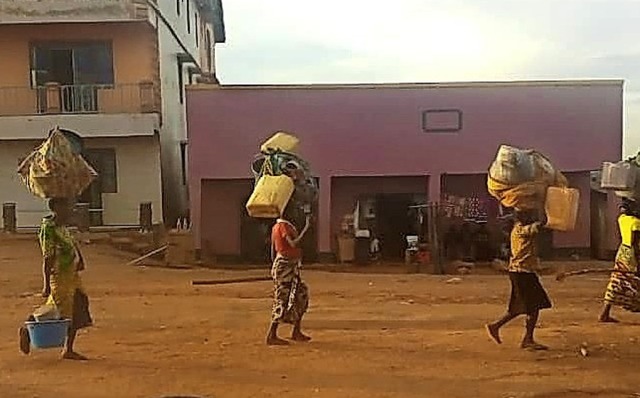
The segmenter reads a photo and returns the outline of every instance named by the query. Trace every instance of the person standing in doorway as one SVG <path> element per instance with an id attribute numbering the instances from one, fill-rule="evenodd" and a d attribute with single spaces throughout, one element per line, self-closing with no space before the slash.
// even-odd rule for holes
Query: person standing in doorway
<path id="1" fill-rule="evenodd" d="M 271 323 L 266 340 L 267 345 L 288 345 L 287 341 L 280 339 L 277 334 L 278 326 L 283 323 L 293 324 L 291 340 L 299 342 L 307 342 L 312 339 L 304 334 L 301 327 L 302 319 L 308 308 L 309 300 L 308 286 L 301 279 L 300 271 L 302 255 L 300 245 L 310 226 L 310 216 L 306 215 L 305 226 L 299 233 L 294 224 L 297 209 L 290 203 L 284 210 L 282 215 L 273 226 L 271 235 L 273 263 L 271 273 L 274 283 L 274 300 Z"/>
<path id="2" fill-rule="evenodd" d="M 539 265 L 539 260 L 536 250 L 536 237 L 544 225 L 537 218 L 537 211 L 516 211 L 516 219 L 511 234 L 511 256 L 508 269 L 511 285 L 511 295 L 507 313 L 500 319 L 486 326 L 489 335 L 497 343 L 501 345 L 500 328 L 520 315 L 526 315 L 526 331 L 520 348 L 530 350 L 548 350 L 546 346 L 537 343 L 534 338 L 534 333 L 540 310 L 550 308 L 552 306 L 547 294 L 540 282 L 536 272 Z"/>

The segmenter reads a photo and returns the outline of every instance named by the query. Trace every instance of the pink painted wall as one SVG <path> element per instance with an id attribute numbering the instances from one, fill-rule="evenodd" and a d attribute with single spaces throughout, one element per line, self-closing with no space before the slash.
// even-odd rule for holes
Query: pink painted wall
<path id="1" fill-rule="evenodd" d="M 429 194 L 436 201 L 440 194 L 439 175 L 443 173 L 482 173 L 486 171 L 499 145 L 503 143 L 535 148 L 546 154 L 562 171 L 584 171 L 598 168 L 603 160 L 620 160 L 622 147 L 622 81 L 592 81 L 524 84 L 518 83 L 432 85 L 305 87 L 229 87 L 187 90 L 191 211 L 195 225 L 196 245 L 200 246 L 201 179 L 250 177 L 249 163 L 263 141 L 277 130 L 294 131 L 302 141 L 300 151 L 310 161 L 322 187 L 328 187 L 332 176 L 430 175 Z M 462 130 L 454 133 L 427 133 L 422 130 L 422 111 L 445 108 L 462 110 Z M 322 189 L 320 199 L 319 236 L 321 251 L 329 251 L 331 243 L 331 189 Z"/>
<path id="2" fill-rule="evenodd" d="M 253 180 L 245 179 L 238 180 L 208 180 L 202 182 L 202 194 L 205 199 L 202 204 L 200 217 L 194 220 L 199 220 L 202 224 L 202 248 L 205 254 L 235 255 L 240 253 L 240 222 L 243 203 L 251 193 L 253 186 Z"/>

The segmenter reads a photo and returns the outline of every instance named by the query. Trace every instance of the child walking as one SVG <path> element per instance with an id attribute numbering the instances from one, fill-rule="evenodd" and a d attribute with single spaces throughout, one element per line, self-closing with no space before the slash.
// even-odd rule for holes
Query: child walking
<path id="1" fill-rule="evenodd" d="M 536 237 L 544 225 L 538 220 L 537 212 L 529 210 L 525 211 L 517 211 L 515 215 L 515 222 L 510 235 L 511 249 L 511 256 L 508 269 L 511 286 L 511 294 L 507 313 L 500 319 L 486 326 L 489 335 L 496 343 L 501 344 L 500 328 L 520 315 L 526 315 L 526 329 L 521 348 L 529 350 L 545 350 L 549 348 L 536 342 L 534 338 L 534 333 L 540 310 L 550 308 L 552 306 L 547 294 L 540 282 L 536 273 L 539 263 L 536 247 Z"/>

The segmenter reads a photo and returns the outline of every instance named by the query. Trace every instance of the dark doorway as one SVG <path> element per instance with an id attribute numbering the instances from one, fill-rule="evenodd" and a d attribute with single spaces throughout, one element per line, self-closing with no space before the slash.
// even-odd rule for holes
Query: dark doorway
<path id="1" fill-rule="evenodd" d="M 80 197 L 79 200 L 80 203 L 85 203 L 89 204 L 90 226 L 94 227 L 103 225 L 102 206 L 103 206 L 102 199 L 101 184 L 97 179 L 86 189 Z"/>
<path id="2" fill-rule="evenodd" d="M 240 253 L 242 261 L 254 264 L 268 264 L 271 262 L 270 239 L 271 229 L 276 220 L 265 220 L 253 218 L 249 216 L 245 208 L 246 200 L 241 202 L 241 219 L 240 232 L 241 236 Z"/>
<path id="3" fill-rule="evenodd" d="M 79 198 L 80 202 L 89 204 L 90 212 L 90 226 L 99 226 L 103 225 L 103 193 L 118 193 L 116 150 L 111 148 L 97 149 L 93 148 L 85 150 L 83 156 L 99 175 Z"/>
<path id="4" fill-rule="evenodd" d="M 406 248 L 405 237 L 409 234 L 417 234 L 413 227 L 414 221 L 410 214 L 409 208 L 413 203 L 413 195 L 409 194 L 390 194 L 376 196 L 376 221 L 377 233 L 381 242 L 381 254 L 384 259 L 391 260 L 396 260 L 404 258 L 404 252 Z"/>

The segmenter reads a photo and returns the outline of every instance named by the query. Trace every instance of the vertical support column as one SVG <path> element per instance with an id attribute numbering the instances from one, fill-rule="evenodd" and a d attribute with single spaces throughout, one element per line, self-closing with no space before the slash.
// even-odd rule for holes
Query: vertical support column
<path id="1" fill-rule="evenodd" d="M 319 252 L 322 254 L 331 253 L 331 242 L 332 238 L 331 233 L 331 177 L 326 175 L 320 178 L 320 189 L 319 206 L 318 223 L 319 245 Z"/>
<path id="2" fill-rule="evenodd" d="M 443 175 L 439 172 L 434 172 L 428 176 L 428 196 L 429 202 L 434 202 L 438 203 L 441 201 L 442 189 L 441 180 Z"/>
<path id="3" fill-rule="evenodd" d="M 3 231 L 9 233 L 16 233 L 17 229 L 16 203 L 3 203 Z"/>
<path id="4" fill-rule="evenodd" d="M 59 83 L 53 82 L 49 82 L 45 84 L 46 108 L 46 113 L 51 114 L 57 114 L 61 113 L 61 87 Z"/>
<path id="5" fill-rule="evenodd" d="M 139 221 L 142 232 L 151 232 L 152 228 L 152 202 L 145 202 L 140 204 L 139 213 Z"/>
<path id="6" fill-rule="evenodd" d="M 201 233 L 202 235 L 201 220 L 201 202 L 202 204 L 201 181 L 199 176 L 189 176 L 189 189 L 190 213 L 192 229 L 192 234 L 195 260 L 198 262 L 202 261 L 202 240 Z"/>

